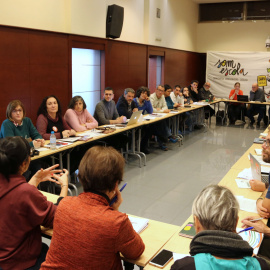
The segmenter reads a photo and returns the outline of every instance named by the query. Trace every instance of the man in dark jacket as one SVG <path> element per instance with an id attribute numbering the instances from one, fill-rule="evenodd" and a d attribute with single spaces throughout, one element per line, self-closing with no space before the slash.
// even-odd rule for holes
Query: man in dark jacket
<path id="1" fill-rule="evenodd" d="M 116 106 L 117 108 L 117 110 L 120 116 L 126 116 L 129 120 L 132 114 L 132 113 L 138 111 L 137 105 L 136 104 L 133 99 L 135 94 L 135 91 L 131 88 L 126 88 L 123 95 L 119 98 Z"/>

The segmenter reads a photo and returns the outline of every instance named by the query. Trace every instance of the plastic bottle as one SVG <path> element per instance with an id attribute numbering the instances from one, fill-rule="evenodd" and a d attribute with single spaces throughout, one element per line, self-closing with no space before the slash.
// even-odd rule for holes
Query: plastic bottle
<path id="1" fill-rule="evenodd" d="M 184 107 L 184 97 L 182 96 L 180 96 L 180 106 L 183 107 Z"/>
<path id="2" fill-rule="evenodd" d="M 56 137 L 53 130 L 52 132 L 51 130 L 50 141 L 50 148 L 51 150 L 55 150 L 56 148 Z"/>

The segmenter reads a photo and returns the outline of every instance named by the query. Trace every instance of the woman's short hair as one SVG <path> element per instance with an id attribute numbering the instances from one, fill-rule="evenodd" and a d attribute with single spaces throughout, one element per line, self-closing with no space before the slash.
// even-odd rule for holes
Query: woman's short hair
<path id="1" fill-rule="evenodd" d="M 112 191 L 115 187 L 116 183 L 120 183 L 122 181 L 125 162 L 124 158 L 122 156 L 118 151 L 111 147 L 95 146 L 88 150 L 82 159 L 79 166 L 79 172 L 78 176 L 81 183 L 85 192 L 94 191 L 103 192 L 108 191 Z"/>
<path id="2" fill-rule="evenodd" d="M 68 106 L 69 109 L 74 109 L 76 102 L 81 101 L 82 101 L 83 105 L 83 110 L 86 109 L 86 104 L 84 100 L 81 96 L 74 96 L 71 100 Z"/>
<path id="3" fill-rule="evenodd" d="M 150 92 L 149 88 L 145 87 L 146 86 L 142 86 L 138 88 L 136 92 L 136 97 L 138 97 L 139 98 L 141 94 L 146 92 L 148 97 L 150 96 Z"/>
<path id="4" fill-rule="evenodd" d="M 5 176 L 7 180 L 9 179 L 9 175 L 16 174 L 18 173 L 19 169 L 23 162 L 29 158 L 30 154 L 30 146 L 27 140 L 19 136 L 16 136 L 12 137 L 8 137 L 1 139 L 0 140 L 0 173 Z"/>
<path id="5" fill-rule="evenodd" d="M 62 115 L 62 111 L 60 102 L 58 98 L 54 95 L 50 95 L 48 96 L 43 99 L 41 104 L 38 110 L 37 115 L 38 117 L 41 113 L 42 114 L 47 117 L 48 113 L 47 112 L 47 107 L 46 103 L 49 98 L 55 98 L 58 104 L 58 112 L 56 113 L 58 117 L 61 117 Z"/>
<path id="6" fill-rule="evenodd" d="M 237 82 L 233 85 L 236 86 L 238 84 L 240 88 L 240 82 Z"/>
<path id="7" fill-rule="evenodd" d="M 236 227 L 238 218 L 239 206 L 238 202 L 235 197 L 232 193 L 228 188 L 216 185 L 210 185 L 203 189 L 195 199 L 193 203 L 192 210 L 192 214 L 198 218 L 202 226 L 207 230 L 213 230 L 234 231 Z"/>
<path id="8" fill-rule="evenodd" d="M 8 105 L 6 111 L 6 115 L 7 119 L 8 119 L 12 121 L 13 121 L 11 114 L 13 113 L 11 112 L 17 108 L 15 107 L 21 106 L 21 107 L 23 111 L 23 118 L 24 118 L 26 114 L 25 109 L 23 103 L 19 100 L 12 100 Z"/>

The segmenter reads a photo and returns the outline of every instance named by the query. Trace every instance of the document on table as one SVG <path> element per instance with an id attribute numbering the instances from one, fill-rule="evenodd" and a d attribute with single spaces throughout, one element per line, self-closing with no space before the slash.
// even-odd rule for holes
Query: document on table
<path id="1" fill-rule="evenodd" d="M 260 136 L 265 137 L 269 134 L 267 133 L 260 133 Z"/>
<path id="2" fill-rule="evenodd" d="M 132 225 L 134 230 L 138 233 L 142 232 L 148 225 L 149 221 L 149 219 L 133 217 L 132 216 L 128 216 L 129 219 Z"/>
<path id="3" fill-rule="evenodd" d="M 174 253 L 173 251 L 173 257 L 174 261 L 187 257 L 190 257 L 190 254 L 186 254 Z"/>
<path id="4" fill-rule="evenodd" d="M 192 104 L 197 105 L 201 105 L 199 106 L 208 105 L 210 104 L 207 102 L 195 102 Z"/>
<path id="5" fill-rule="evenodd" d="M 243 179 L 235 179 L 235 180 L 237 184 L 238 188 L 248 188 L 249 190 L 250 187 L 249 180 Z"/>
<path id="6" fill-rule="evenodd" d="M 261 156 L 262 154 L 262 149 L 255 149 L 256 155 Z"/>
<path id="7" fill-rule="evenodd" d="M 255 200 L 244 198 L 244 196 L 235 196 L 238 201 L 240 207 L 240 211 L 241 210 L 249 212 L 258 213 L 257 211 L 256 204 L 256 200 Z"/>
<path id="8" fill-rule="evenodd" d="M 237 177 L 240 178 L 244 179 L 249 180 L 253 179 L 252 175 L 251 168 L 245 168 L 244 170 L 239 173 Z"/>
<path id="9" fill-rule="evenodd" d="M 261 233 L 255 231 L 249 230 L 250 231 L 246 231 L 239 234 L 243 239 L 244 240 L 248 242 L 249 244 L 253 249 L 253 253 L 257 255 L 261 244 L 263 239 L 264 235 L 265 234 Z M 241 228 L 236 228 L 236 233 L 244 229 Z"/>

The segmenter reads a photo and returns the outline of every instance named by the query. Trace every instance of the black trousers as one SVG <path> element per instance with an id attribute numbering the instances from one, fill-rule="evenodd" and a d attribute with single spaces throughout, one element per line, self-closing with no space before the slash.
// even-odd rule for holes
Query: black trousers
<path id="1" fill-rule="evenodd" d="M 243 122 L 245 119 L 244 120 L 245 115 L 245 111 L 246 109 L 245 104 L 236 104 L 238 105 L 233 104 L 229 104 L 228 109 L 228 115 L 230 122 L 235 122 L 236 120 L 240 120 L 240 118 Z M 242 112 L 242 120 L 241 117 L 241 110 Z"/>

